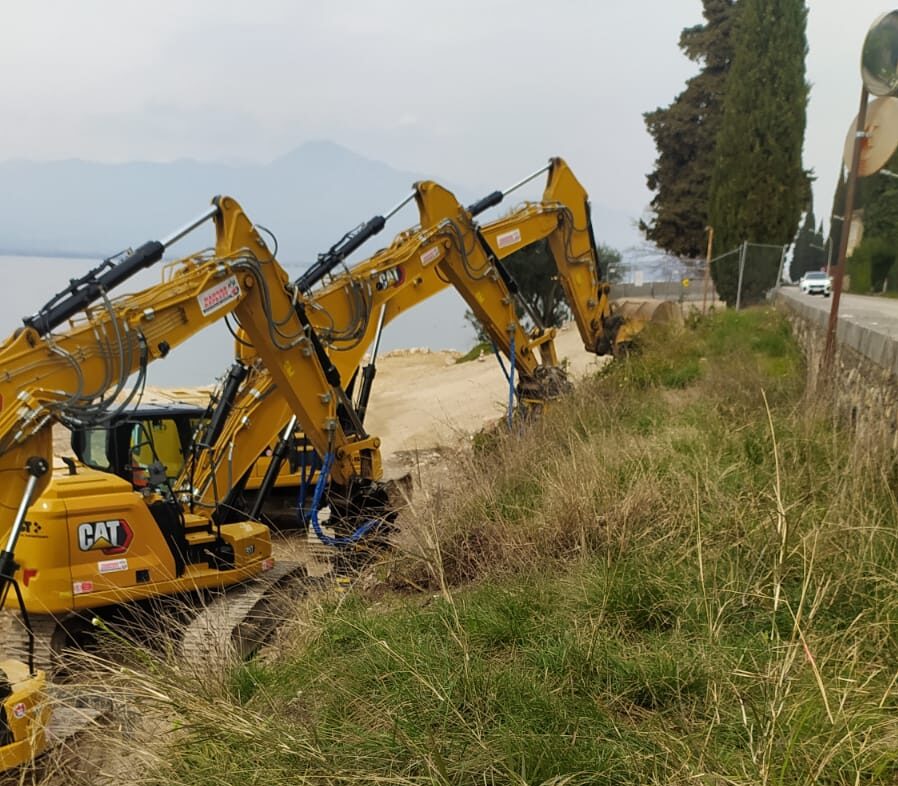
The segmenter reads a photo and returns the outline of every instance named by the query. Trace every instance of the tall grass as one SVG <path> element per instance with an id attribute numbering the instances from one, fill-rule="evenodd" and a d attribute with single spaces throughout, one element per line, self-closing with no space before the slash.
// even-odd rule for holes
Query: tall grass
<path id="1" fill-rule="evenodd" d="M 218 681 L 190 674 L 187 667 L 162 663 L 154 670 L 109 675 L 169 732 L 154 736 L 152 766 L 140 782 L 183 784 L 389 783 L 486 784 L 600 783 L 809 784 L 893 783 L 898 777 L 898 567 L 895 457 L 875 444 L 861 444 L 833 418 L 826 403 L 805 397 L 803 361 L 782 320 L 770 310 L 719 314 L 682 333 L 648 333 L 639 353 L 610 367 L 527 427 L 484 438 L 459 467 L 455 487 L 417 499 L 405 520 L 401 556 L 379 567 L 373 589 L 308 602 L 268 656 L 233 668 Z"/>

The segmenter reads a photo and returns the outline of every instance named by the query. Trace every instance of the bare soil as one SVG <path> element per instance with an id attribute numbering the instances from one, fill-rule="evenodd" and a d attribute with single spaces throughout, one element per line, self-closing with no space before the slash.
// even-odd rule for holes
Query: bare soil
<path id="1" fill-rule="evenodd" d="M 377 372 L 366 421 L 370 433 L 381 437 L 385 477 L 394 477 L 407 470 L 409 455 L 422 455 L 441 447 L 458 448 L 468 443 L 471 435 L 504 416 L 508 401 L 508 384 L 493 353 L 486 354 L 476 361 L 457 363 L 457 353 L 420 350 L 400 350 L 384 356 L 378 361 Z M 556 339 L 556 348 L 559 360 L 567 362 L 569 375 L 574 380 L 602 367 L 608 360 L 587 352 L 574 324 L 561 329 Z"/>

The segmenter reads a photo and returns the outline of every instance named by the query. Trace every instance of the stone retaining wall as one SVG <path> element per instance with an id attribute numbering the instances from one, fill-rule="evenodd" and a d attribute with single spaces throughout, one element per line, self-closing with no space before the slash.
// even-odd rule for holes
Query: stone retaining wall
<path id="1" fill-rule="evenodd" d="M 838 325 L 836 354 L 832 372 L 835 383 L 831 389 L 835 407 L 856 430 L 858 434 L 870 438 L 887 440 L 894 450 L 898 450 L 898 342 L 888 336 L 866 327 L 842 320 Z M 807 361 L 808 390 L 826 394 L 826 385 L 818 385 L 818 378 L 825 342 L 829 314 L 788 297 L 780 296 L 776 299 L 777 308 L 786 314 Z"/>

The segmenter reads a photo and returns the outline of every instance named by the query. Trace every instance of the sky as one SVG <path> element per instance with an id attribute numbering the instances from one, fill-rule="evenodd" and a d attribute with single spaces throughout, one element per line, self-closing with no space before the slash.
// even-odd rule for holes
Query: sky
<path id="1" fill-rule="evenodd" d="M 564 155 L 596 201 L 622 209 L 633 223 L 652 199 L 644 181 L 656 155 L 641 114 L 671 101 L 697 69 L 676 47 L 681 28 L 702 22 L 700 0 L 489 0 L 458 0 L 451 4 L 426 0 L 344 0 L 334 3 L 288 0 L 160 2 L 34 0 L 5 4 L 0 37 L 0 101 L 6 121 L 0 127 L 0 159 L 49 160 L 75 158 L 107 162 L 183 159 L 267 162 L 308 140 L 328 139 L 397 168 L 481 188 L 511 183 L 553 155 Z M 815 171 L 817 215 L 828 214 L 845 133 L 858 105 L 860 48 L 869 23 L 890 7 L 871 0 L 809 0 L 807 73 L 812 85 L 804 164 Z"/>

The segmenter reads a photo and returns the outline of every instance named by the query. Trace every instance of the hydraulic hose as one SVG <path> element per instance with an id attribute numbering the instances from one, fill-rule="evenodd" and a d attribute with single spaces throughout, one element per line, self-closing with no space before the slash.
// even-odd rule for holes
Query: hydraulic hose
<path id="1" fill-rule="evenodd" d="M 309 516 L 314 533 L 323 544 L 332 547 L 350 545 L 357 542 L 377 524 L 377 519 L 372 519 L 357 528 L 353 533 L 348 536 L 334 538 L 323 532 L 318 517 L 319 508 L 334 459 L 334 454 L 331 450 L 325 456 L 313 494 L 311 510 Z"/>

